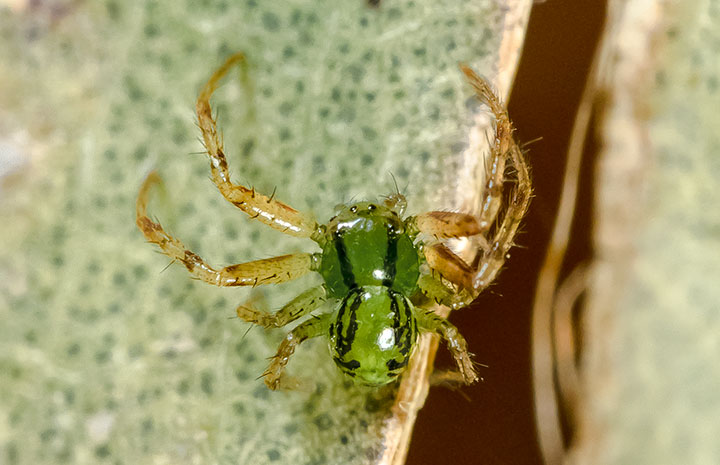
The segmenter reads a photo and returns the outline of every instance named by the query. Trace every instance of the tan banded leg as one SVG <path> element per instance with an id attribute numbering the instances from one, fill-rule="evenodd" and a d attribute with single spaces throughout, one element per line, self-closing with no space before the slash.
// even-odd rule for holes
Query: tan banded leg
<path id="1" fill-rule="evenodd" d="M 437 211 L 431 211 L 411 217 L 406 220 L 406 224 L 410 225 L 410 229 L 414 228 L 421 232 L 441 239 L 473 236 L 481 233 L 480 225 L 474 216 L 469 214 L 461 213 Z"/>
<path id="2" fill-rule="evenodd" d="M 457 370 L 435 370 L 430 374 L 429 382 L 430 386 L 440 386 L 452 389 L 458 388 L 462 385 L 467 384 L 462 373 Z M 485 381 L 480 376 L 479 381 Z"/>
<path id="3" fill-rule="evenodd" d="M 212 180 L 225 198 L 250 216 L 273 228 L 290 235 L 301 237 L 319 236 L 318 226 L 312 215 L 300 212 L 272 197 L 268 197 L 248 188 L 231 182 L 227 162 L 209 101 L 221 79 L 233 65 L 240 64 L 244 69 L 246 65 L 245 57 L 241 52 L 233 55 L 218 69 L 214 73 L 201 91 L 196 103 L 196 110 L 198 118 L 198 124 L 202 132 L 204 144 L 211 161 Z"/>
<path id="4" fill-rule="evenodd" d="M 433 244 L 431 245 L 426 245 L 423 250 L 428 266 L 435 272 L 439 273 L 441 277 L 447 280 L 463 289 L 473 292 L 473 278 L 474 270 L 466 263 L 446 246 L 442 244 Z"/>
<path id="5" fill-rule="evenodd" d="M 485 197 L 478 222 L 479 234 L 487 232 L 495 221 L 502 202 L 502 191 L 507 160 L 509 159 L 516 171 L 516 184 L 508 199 L 509 204 L 500 224 L 496 226 L 490 239 L 486 239 L 487 245 L 482 247 L 481 253 L 475 260 L 475 265 L 471 267 L 444 246 L 436 245 L 426 247 L 424 252 L 429 266 L 447 280 L 466 289 L 474 296 L 479 295 L 495 278 L 505 261 L 521 221 L 528 209 L 531 193 L 531 183 L 527 166 L 522 153 L 512 136 L 512 124 L 505 108 L 488 83 L 466 66 L 460 67 L 475 90 L 479 100 L 490 108 L 496 120 L 496 139 L 493 145 Z"/>
<path id="6" fill-rule="evenodd" d="M 479 294 L 492 283 L 506 260 L 521 221 L 527 211 L 530 202 L 531 192 L 531 184 L 528 169 L 520 148 L 515 145 L 509 150 L 513 163 L 517 171 L 517 184 L 511 195 L 510 203 L 502 222 L 495 232 L 488 251 L 483 254 L 479 261 L 476 272 L 473 278 L 473 286 Z"/>
<path id="7" fill-rule="evenodd" d="M 299 295 L 275 313 L 269 313 L 258 310 L 251 307 L 241 305 L 236 309 L 238 317 L 245 321 L 257 324 L 266 328 L 279 328 L 308 314 L 322 305 L 326 300 L 326 291 L 324 286 L 317 286 L 306 291 Z"/>
<path id="8" fill-rule="evenodd" d="M 418 326 L 422 331 L 430 332 L 434 332 L 440 335 L 447 343 L 448 348 L 456 363 L 465 383 L 471 384 L 479 380 L 473 364 L 470 354 L 467 349 L 467 343 L 456 327 L 443 318 L 432 312 L 419 312 L 416 316 L 417 320 Z"/>
<path id="9" fill-rule="evenodd" d="M 253 286 L 274 283 L 279 283 L 295 279 L 316 268 L 318 258 L 312 254 L 293 254 L 228 266 L 219 270 L 214 269 L 200 257 L 186 248 L 182 242 L 165 232 L 160 224 L 152 221 L 147 215 L 147 204 L 150 187 L 155 184 L 163 182 L 156 172 L 151 172 L 141 186 L 136 204 L 136 223 L 147 240 L 159 246 L 163 253 L 176 260 L 180 261 L 194 276 L 208 283 L 219 286 Z"/>
<path id="10" fill-rule="evenodd" d="M 506 159 L 510 159 L 516 171 L 517 184 L 510 196 L 510 203 L 501 224 L 497 228 L 492 239 L 488 241 L 489 247 L 480 258 L 473 280 L 473 287 L 479 294 L 492 282 L 506 260 L 507 253 L 511 247 L 520 222 L 527 212 L 531 195 L 531 183 L 527 166 L 522 153 L 512 135 L 513 128 L 505 107 L 488 83 L 467 66 L 461 66 L 461 69 L 474 89 L 479 100 L 488 106 L 493 113 L 496 120 L 496 138 L 493 149 L 492 159 L 502 161 L 492 161 L 491 172 L 488 182 L 495 183 L 488 191 L 481 215 L 481 228 L 486 221 L 489 226 L 493 222 L 500 206 Z M 496 194 L 492 193 L 495 188 Z"/>
<path id="11" fill-rule="evenodd" d="M 491 145 L 490 162 L 486 169 L 487 180 L 484 189 L 484 197 L 479 214 L 479 226 L 482 232 L 488 231 L 493 224 L 501 206 L 507 155 L 510 148 L 515 143 L 512 137 L 513 127 L 504 106 L 488 82 L 479 76 L 467 66 L 461 65 L 461 70 L 474 90 L 479 101 L 489 107 L 495 118 L 495 139 Z"/>
<path id="12" fill-rule="evenodd" d="M 333 314 L 328 313 L 309 320 L 303 323 L 287 334 L 281 343 L 276 354 L 267 369 L 262 375 L 267 386 L 271 389 L 275 390 L 281 388 L 290 389 L 298 385 L 297 381 L 283 374 L 289 359 L 294 352 L 297 346 L 307 339 L 320 336 L 327 333 L 331 320 Z"/>

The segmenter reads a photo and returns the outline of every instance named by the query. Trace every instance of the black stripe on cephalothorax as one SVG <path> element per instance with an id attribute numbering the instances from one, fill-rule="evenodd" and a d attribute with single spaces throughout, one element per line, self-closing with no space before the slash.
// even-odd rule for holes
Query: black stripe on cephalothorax
<path id="1" fill-rule="evenodd" d="M 344 284 L 350 289 L 356 288 L 357 286 L 351 263 L 350 262 L 342 235 L 336 231 L 333 235 L 333 239 L 340 264 L 340 269 L 343 279 Z"/>
<path id="2" fill-rule="evenodd" d="M 357 312 L 362 302 L 362 296 L 359 290 L 352 291 L 344 300 L 338 312 L 336 328 L 336 350 L 339 355 L 343 356 L 351 350 L 355 338 L 355 334 L 358 328 L 357 317 Z M 348 312 L 348 327 L 344 328 L 343 322 L 346 312 Z M 351 294 L 356 295 L 348 309 L 348 304 Z M 345 334 L 342 333 L 345 328 Z"/>
<path id="3" fill-rule="evenodd" d="M 384 272 L 383 286 L 390 287 L 392 286 L 396 275 L 397 253 L 397 248 L 398 236 L 390 229 L 387 230 L 387 247 L 386 254 L 384 258 L 383 268 Z"/>

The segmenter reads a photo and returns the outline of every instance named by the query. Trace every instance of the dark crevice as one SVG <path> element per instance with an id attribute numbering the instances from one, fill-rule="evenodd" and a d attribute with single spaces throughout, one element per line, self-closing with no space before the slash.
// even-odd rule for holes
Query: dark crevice
<path id="1" fill-rule="evenodd" d="M 572 125 L 605 16 L 605 2 L 578 2 L 571 0 L 555 0 L 534 5 L 522 57 L 509 105 L 509 111 L 517 129 L 516 136 L 519 142 L 538 140 L 527 147 L 534 188 L 534 197 L 510 258 L 494 285 L 482 294 L 470 308 L 452 313 L 451 319 L 468 341 L 477 362 L 488 365 L 479 372 L 484 381 L 456 392 L 441 388 L 433 388 L 417 420 L 407 461 L 409 465 L 444 463 L 463 464 L 542 464 L 542 458 L 536 441 L 531 370 L 531 314 L 536 282 L 553 226 L 559 198 Z M 567 273 L 591 256 L 591 242 L 593 145 L 590 141 L 582 169 L 577 211 L 563 272 Z M 441 347 L 436 364 L 440 369 L 452 368 L 452 360 Z M 567 439 L 572 433 L 565 424 L 564 434 Z"/>

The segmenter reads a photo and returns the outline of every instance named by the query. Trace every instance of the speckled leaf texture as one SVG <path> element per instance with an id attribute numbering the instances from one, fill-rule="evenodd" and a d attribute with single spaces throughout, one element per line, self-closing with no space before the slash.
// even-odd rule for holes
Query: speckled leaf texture
<path id="1" fill-rule="evenodd" d="M 384 428 L 390 417 L 396 386 L 374 389 L 354 387 L 336 369 L 321 338 L 303 344 L 289 365 L 290 373 L 311 381 L 312 389 L 299 392 L 270 392 L 258 378 L 286 330 L 265 331 L 233 318 L 235 306 L 248 301 L 271 311 L 319 280 L 311 275 L 289 284 L 255 289 L 219 289 L 194 280 L 177 263 L 163 271 L 169 260 L 145 242 L 134 224 L 134 201 L 142 178 L 153 168 L 165 179 L 165 188 L 153 196 L 149 210 L 172 232 L 212 264 L 223 265 L 317 248 L 310 241 L 290 238 L 256 223 L 225 201 L 209 181 L 209 166 L 198 139 L 192 105 L 201 85 L 229 54 L 244 50 L 250 64 L 246 74 L 232 71 L 214 99 L 233 177 L 327 221 L 336 204 L 387 194 L 394 189 L 391 173 L 408 198 L 410 213 L 430 209 L 474 209 L 482 171 L 479 122 L 485 117 L 456 66 L 465 62 L 507 88 L 515 60 L 499 53 L 509 30 L 524 25 L 527 16 L 508 17 L 510 1 L 388 1 L 375 8 L 360 0 L 274 1 L 6 1 L 0 2 L 0 271 L 0 464 L 266 464 L 374 464 L 387 455 Z"/>
<path id="2" fill-rule="evenodd" d="M 598 181 L 596 239 L 599 259 L 591 289 L 586 325 L 585 398 L 580 435 L 572 463 L 595 464 L 683 464 L 712 465 L 720 462 L 720 238 L 720 2 L 712 0 L 672 1 L 635 0 L 611 2 L 609 28 L 606 36 L 604 93 L 607 97 L 600 133 L 603 143 Z"/>

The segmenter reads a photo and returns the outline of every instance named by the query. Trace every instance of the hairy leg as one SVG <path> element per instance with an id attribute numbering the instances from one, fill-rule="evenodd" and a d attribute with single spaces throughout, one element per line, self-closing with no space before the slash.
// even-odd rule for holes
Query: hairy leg
<path id="1" fill-rule="evenodd" d="M 434 273 L 438 273 L 441 277 L 463 289 L 467 290 L 475 296 L 477 295 L 473 289 L 473 276 L 474 270 L 464 261 L 444 245 L 438 244 L 427 245 L 423 247 L 423 252 L 428 265 Z"/>
<path id="2" fill-rule="evenodd" d="M 462 213 L 438 211 L 431 211 L 407 218 L 405 222 L 411 232 L 416 231 L 441 239 L 473 236 L 481 233 L 482 231 L 477 220 L 473 215 Z"/>
<path id="3" fill-rule="evenodd" d="M 474 89 L 479 100 L 488 106 L 496 119 L 496 138 L 493 149 L 492 164 L 488 181 L 486 197 L 481 214 L 481 227 L 485 227 L 484 220 L 488 228 L 495 218 L 500 206 L 502 194 L 502 185 L 504 181 L 505 162 L 499 163 L 500 159 L 504 160 L 509 159 L 516 171 L 517 184 L 510 195 L 509 204 L 501 223 L 496 229 L 487 249 L 480 258 L 473 279 L 473 287 L 478 294 L 492 282 L 504 263 L 520 223 L 527 211 L 532 191 L 528 168 L 521 150 L 512 136 L 513 128 L 505 107 L 487 82 L 466 66 L 461 66 L 461 69 Z"/>
<path id="4" fill-rule="evenodd" d="M 455 326 L 451 324 L 448 320 L 428 311 L 419 311 L 416 315 L 418 326 L 422 331 L 438 333 L 447 343 L 448 348 L 456 363 L 459 371 L 463 379 L 466 384 L 471 384 L 479 380 L 473 364 L 470 354 L 467 349 L 467 343 Z"/>
<path id="5" fill-rule="evenodd" d="M 237 309 L 237 316 L 245 321 L 257 324 L 266 328 L 279 328 L 308 314 L 322 305 L 326 300 L 326 291 L 324 286 L 317 286 L 302 293 L 275 313 L 266 313 L 250 307 L 241 305 Z"/>
<path id="6" fill-rule="evenodd" d="M 267 386 L 271 389 L 275 390 L 280 388 L 291 389 L 297 385 L 296 381 L 284 375 L 284 371 L 289 359 L 295 351 L 296 347 L 307 339 L 320 336 L 327 333 L 332 318 L 332 314 L 324 314 L 303 323 L 286 335 L 267 369 L 262 375 Z"/>
<path id="7" fill-rule="evenodd" d="M 430 386 L 439 386 L 454 389 L 461 387 L 463 385 L 467 384 L 462 374 L 456 370 L 436 370 L 430 375 L 429 382 Z M 485 381 L 481 376 L 478 380 Z"/>
<path id="8" fill-rule="evenodd" d="M 277 200 L 259 193 L 254 190 L 231 182 L 227 161 L 223 149 L 223 145 L 218 133 L 216 124 L 209 101 L 222 78 L 234 64 L 239 64 L 246 67 L 245 55 L 239 53 L 232 56 L 218 69 L 214 73 L 201 91 L 196 103 L 196 110 L 198 118 L 198 124 L 202 132 L 204 144 L 211 161 L 211 171 L 213 181 L 226 199 L 252 217 L 273 228 L 290 235 L 301 237 L 319 237 L 318 225 L 312 215 L 300 212 Z"/>
<path id="9" fill-rule="evenodd" d="M 503 187 L 507 161 L 510 161 L 516 172 L 516 184 L 508 199 L 508 206 L 499 225 L 495 226 L 490 239 L 486 238 L 473 267 L 469 266 L 445 246 L 438 244 L 425 247 L 424 253 L 430 267 L 444 278 L 466 290 L 475 298 L 493 281 L 503 265 L 511 248 L 520 223 L 528 209 L 531 193 L 531 184 L 527 165 L 520 149 L 514 140 L 512 124 L 505 108 L 488 83 L 466 66 L 460 67 L 473 87 L 479 100 L 490 108 L 496 120 L 496 135 L 491 154 L 491 159 L 485 191 L 485 196 L 478 220 L 474 224 L 457 216 L 442 217 L 433 212 L 418 216 L 415 222 L 420 230 L 423 228 L 438 237 L 458 237 L 463 225 L 470 232 L 485 235 L 496 221 L 503 197 Z M 444 229 L 447 233 L 437 232 Z"/>
<path id="10" fill-rule="evenodd" d="M 487 179 L 484 188 L 484 196 L 479 215 L 479 224 L 482 233 L 488 231 L 491 227 L 501 206 L 507 156 L 510 146 L 515 145 L 512 135 L 513 127 L 504 106 L 488 82 L 479 76 L 467 66 L 461 65 L 461 70 L 474 90 L 479 101 L 489 107 L 495 119 L 495 137 L 491 146 L 489 164 L 486 168 Z"/>
<path id="11" fill-rule="evenodd" d="M 253 286 L 274 283 L 279 283 L 295 279 L 317 268 L 318 257 L 312 254 L 295 254 L 276 257 L 233 265 L 218 270 L 208 264 L 200 257 L 186 248 L 182 242 L 165 232 L 160 224 L 152 221 L 147 214 L 147 203 L 150 189 L 153 185 L 163 182 L 156 172 L 151 172 L 141 186 L 136 204 L 136 224 L 148 241 L 158 245 L 164 254 L 180 262 L 196 277 L 211 284 L 219 286 Z"/>
<path id="12" fill-rule="evenodd" d="M 528 168 L 520 148 L 515 145 L 509 150 L 513 163 L 517 171 L 517 184 L 511 195 L 510 202 L 502 221 L 496 230 L 493 238 L 491 239 L 489 249 L 483 254 L 478 263 L 477 270 L 473 278 L 474 289 L 480 294 L 493 281 L 503 265 L 510 249 L 514 244 L 514 239 L 520 224 L 527 211 L 532 191 Z"/>

